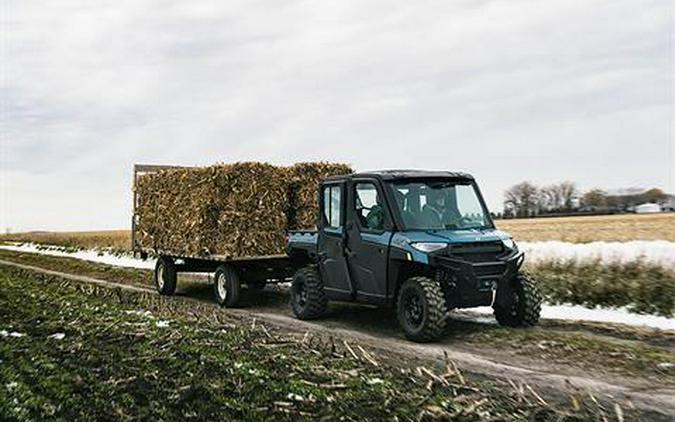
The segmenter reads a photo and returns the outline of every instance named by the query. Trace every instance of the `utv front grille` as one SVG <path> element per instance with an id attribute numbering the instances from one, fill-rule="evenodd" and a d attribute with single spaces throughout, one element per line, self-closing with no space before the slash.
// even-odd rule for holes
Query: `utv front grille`
<path id="1" fill-rule="evenodd" d="M 482 262 L 492 262 L 497 260 L 499 256 L 503 254 L 505 250 L 501 241 L 497 241 L 495 242 L 480 242 L 456 244 L 451 245 L 449 249 L 449 256 L 467 261 L 479 263 Z"/>

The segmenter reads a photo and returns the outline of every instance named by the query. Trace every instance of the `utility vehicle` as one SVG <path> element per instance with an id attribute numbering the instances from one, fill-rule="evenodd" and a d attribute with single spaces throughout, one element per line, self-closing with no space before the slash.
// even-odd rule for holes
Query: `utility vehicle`
<path id="1" fill-rule="evenodd" d="M 169 251 L 159 252 L 155 275 L 157 290 L 163 294 L 174 294 L 177 272 L 214 272 L 214 290 L 217 303 L 235 307 L 239 301 L 241 284 L 260 289 L 265 283 L 291 281 L 290 293 L 292 310 L 298 319 L 317 319 L 326 313 L 329 301 L 348 301 L 393 308 L 401 328 L 408 339 L 421 342 L 432 341 L 443 335 L 450 310 L 490 305 L 499 324 L 512 327 L 532 326 L 538 322 L 542 299 L 534 281 L 520 270 L 525 256 L 509 235 L 496 229 L 477 184 L 472 176 L 466 173 L 407 170 L 394 170 L 362 173 L 327 178 L 322 182 L 318 196 L 319 206 L 318 230 L 289 231 L 286 255 L 229 258 L 216 256 L 203 257 L 185 256 Z M 140 255 L 147 256 L 148 252 L 134 247 Z"/>
<path id="2" fill-rule="evenodd" d="M 305 264 L 294 274 L 291 290 L 291 305 L 296 316 L 301 319 L 319 318 L 325 311 L 329 300 L 352 301 L 394 308 L 401 328 L 409 339 L 416 341 L 433 341 L 444 333 L 448 312 L 453 309 L 492 305 L 497 321 L 502 325 L 514 327 L 535 325 L 539 318 L 541 298 L 534 281 L 520 271 L 524 256 L 510 236 L 496 229 L 474 178 L 464 173 L 401 170 L 364 173 L 329 178 L 321 185 L 319 230 L 315 231 L 295 231 L 289 233 L 288 253 L 294 265 Z"/>

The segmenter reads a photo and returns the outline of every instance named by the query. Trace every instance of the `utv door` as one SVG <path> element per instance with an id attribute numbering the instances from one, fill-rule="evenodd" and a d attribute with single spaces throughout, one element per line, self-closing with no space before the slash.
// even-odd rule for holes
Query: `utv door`
<path id="1" fill-rule="evenodd" d="M 387 293 L 387 270 L 389 246 L 393 234 L 391 220 L 381 188 L 374 181 L 368 180 L 355 180 L 350 188 L 347 230 L 347 254 L 351 275 L 361 301 L 377 303 L 385 301 Z"/>
<path id="2" fill-rule="evenodd" d="M 321 217 L 318 239 L 318 249 L 321 260 L 320 271 L 326 292 L 334 299 L 344 299 L 351 298 L 351 291 L 345 255 L 345 246 L 344 209 L 346 194 L 344 182 L 326 184 L 322 186 L 320 199 Z"/>

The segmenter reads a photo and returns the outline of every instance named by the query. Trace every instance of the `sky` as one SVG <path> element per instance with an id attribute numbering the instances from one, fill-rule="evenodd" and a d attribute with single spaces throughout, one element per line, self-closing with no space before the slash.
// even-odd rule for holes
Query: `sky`
<path id="1" fill-rule="evenodd" d="M 525 179 L 541 185 L 566 180 L 575 181 L 581 189 L 657 186 L 675 193 L 675 153 L 673 127 L 675 116 L 675 3 L 670 0 L 502 0 L 275 1 L 63 0 L 57 2 L 0 0 L 0 231 L 127 229 L 131 216 L 131 179 L 133 163 L 207 165 L 216 162 L 255 160 L 283 164 L 311 160 L 347 161 L 357 169 L 416 168 L 465 171 L 475 175 L 492 210 L 501 211 L 504 189 Z"/>

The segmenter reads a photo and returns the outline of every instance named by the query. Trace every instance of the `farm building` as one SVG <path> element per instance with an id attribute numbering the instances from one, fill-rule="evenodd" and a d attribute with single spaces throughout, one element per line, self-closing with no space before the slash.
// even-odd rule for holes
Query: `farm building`
<path id="1" fill-rule="evenodd" d="M 653 203 L 645 203 L 643 204 L 637 205 L 635 208 L 635 212 L 639 214 L 653 213 L 657 213 L 662 211 L 661 207 L 659 204 Z"/>

